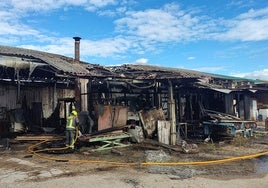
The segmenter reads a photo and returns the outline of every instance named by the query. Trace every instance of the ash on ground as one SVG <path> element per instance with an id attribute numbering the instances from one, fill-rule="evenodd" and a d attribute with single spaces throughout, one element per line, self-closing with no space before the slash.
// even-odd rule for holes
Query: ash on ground
<path id="1" fill-rule="evenodd" d="M 193 167 L 189 166 L 186 167 L 182 166 L 172 166 L 151 165 L 153 166 L 148 166 L 147 171 L 147 172 L 155 174 L 165 174 L 170 175 L 170 178 L 173 179 L 185 179 L 190 178 L 196 175 L 204 174 L 207 172 L 198 170 Z M 158 163 L 165 162 L 169 163 L 172 157 L 169 154 L 162 150 L 154 151 L 156 150 L 147 150 L 146 152 L 145 150 L 146 160 L 148 162 L 160 162 Z"/>

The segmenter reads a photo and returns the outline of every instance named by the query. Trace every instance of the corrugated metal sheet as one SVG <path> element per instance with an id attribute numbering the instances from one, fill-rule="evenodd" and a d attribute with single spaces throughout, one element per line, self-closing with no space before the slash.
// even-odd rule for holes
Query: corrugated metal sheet
<path id="1" fill-rule="evenodd" d="M 196 71 L 187 70 L 175 68 L 164 67 L 148 65 L 147 65 L 146 65 L 124 64 L 126 65 L 109 67 L 111 71 L 117 74 L 122 78 L 130 78 L 139 80 L 148 79 L 146 80 L 163 79 L 198 79 L 203 77 L 205 75 L 202 75 Z"/>
<path id="2" fill-rule="evenodd" d="M 74 59 L 73 58 L 60 55 L 33 50 L 25 49 L 21 48 L 4 46 L 0 46 L 0 55 L 5 56 L 3 55 L 13 58 L 12 60 L 14 61 L 14 57 L 24 58 L 17 63 L 21 64 L 39 62 L 35 64 L 40 64 L 45 63 L 54 69 L 56 69 L 58 74 L 62 73 L 66 73 L 77 76 L 84 77 L 92 77 L 90 76 L 99 77 L 107 77 L 116 76 L 115 74 L 111 72 L 108 68 L 101 66 L 97 64 L 91 64 L 86 62 L 80 61 L 80 63 L 74 63 Z"/>
<path id="3" fill-rule="evenodd" d="M 60 72 L 67 73 L 74 75 L 83 76 L 108 77 L 112 76 L 113 77 L 129 78 L 142 79 L 172 79 L 189 78 L 193 78 L 198 79 L 206 77 L 216 78 L 224 80 L 231 80 L 239 82 L 253 82 L 252 80 L 241 78 L 231 77 L 220 75 L 212 74 L 191 70 L 175 68 L 156 66 L 148 65 L 126 64 L 121 66 L 105 67 L 95 64 L 95 65 L 88 63 L 80 61 L 80 63 L 74 63 L 74 58 L 72 58 L 56 54 L 49 53 L 33 50 L 14 47 L 0 46 L 0 55 L 14 56 L 37 60 L 44 62 L 56 69 Z"/>
<path id="4" fill-rule="evenodd" d="M 139 116 L 143 126 L 145 135 L 150 138 L 151 137 L 152 137 L 154 132 L 156 131 L 157 127 L 157 121 L 160 120 L 165 120 L 165 116 L 163 110 L 161 109 L 152 109 L 148 111 L 141 110 L 143 111 L 139 111 Z"/>
<path id="5" fill-rule="evenodd" d="M 112 122 L 111 105 L 103 106 L 105 105 L 99 105 L 97 106 L 96 107 L 96 111 L 98 115 L 98 131 L 110 128 L 112 127 Z"/>
<path id="6" fill-rule="evenodd" d="M 22 88 L 21 91 L 20 100 L 17 100 L 17 89 L 15 86 L 5 85 L 0 85 L 0 107 L 4 107 L 8 110 L 14 109 L 21 108 L 22 104 L 21 102 L 23 98 L 25 98 L 27 103 L 26 103 L 28 108 L 32 108 L 32 104 L 35 102 L 39 102 L 42 103 L 43 115 L 46 118 L 50 116 L 54 109 L 53 108 L 53 87 L 48 87 Z M 74 91 L 70 89 L 61 89 L 57 88 L 56 90 L 57 96 L 55 97 L 60 98 L 70 98 L 74 97 Z M 62 108 L 62 112 L 63 114 L 63 110 Z"/>
<path id="7" fill-rule="evenodd" d="M 98 117 L 98 131 L 110 128 L 115 127 L 125 126 L 127 122 L 128 112 L 128 108 L 125 106 L 121 106 L 103 105 L 97 105 L 96 107 L 95 105 L 95 110 Z"/>
<path id="8" fill-rule="evenodd" d="M 6 107 L 8 109 L 12 109 L 16 108 L 17 104 L 17 91 L 16 87 L 12 86 L 4 86 L 0 85 L 0 107 Z"/>
<path id="9" fill-rule="evenodd" d="M 157 131 L 158 141 L 161 143 L 168 144 L 169 146 L 170 142 L 170 132 L 171 126 L 170 121 L 158 120 L 157 123 Z"/>
<path id="10" fill-rule="evenodd" d="M 5 55 L 22 57 L 35 60 L 41 60 L 46 63 L 61 71 L 72 74 L 77 75 L 87 75 L 88 73 L 87 69 L 86 69 L 81 65 L 78 63 L 73 63 L 73 58 L 71 58 L 55 54 L 26 49 L 13 47 L 1 46 L 0 47 L 0 54 Z"/>

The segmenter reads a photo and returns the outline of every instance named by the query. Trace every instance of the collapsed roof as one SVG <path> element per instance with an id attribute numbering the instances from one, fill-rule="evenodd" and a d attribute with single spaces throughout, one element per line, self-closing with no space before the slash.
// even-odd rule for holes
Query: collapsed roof
<path id="1" fill-rule="evenodd" d="M 189 82 L 197 84 L 200 87 L 207 87 L 221 89 L 251 88 L 253 81 L 247 79 L 224 76 L 183 69 L 146 65 L 125 64 L 120 66 L 115 66 L 105 67 L 95 64 L 91 64 L 81 61 L 78 63 L 72 58 L 56 54 L 14 47 L 0 46 L 0 70 L 1 72 L 0 79 L 13 79 L 19 74 L 21 79 L 29 79 L 33 80 L 38 78 L 40 79 L 45 78 L 51 79 L 83 77 L 86 78 L 97 78 L 104 79 L 102 78 L 112 79 L 129 80 L 160 81 L 164 81 L 171 80 L 175 83 Z"/>
<path id="2" fill-rule="evenodd" d="M 108 67 L 112 72 L 120 76 L 121 78 L 141 80 L 155 80 L 159 81 L 168 80 L 172 80 L 173 83 L 179 83 L 179 84 L 188 82 L 193 83 L 198 87 L 206 88 L 225 89 L 234 89 L 249 88 L 254 84 L 253 80 L 246 79 L 242 78 L 232 77 L 220 75 L 206 73 L 192 70 L 181 69 L 177 68 L 162 67 L 158 66 L 134 64 L 124 64 L 126 65 Z M 226 92 L 228 91 L 223 91 Z"/>

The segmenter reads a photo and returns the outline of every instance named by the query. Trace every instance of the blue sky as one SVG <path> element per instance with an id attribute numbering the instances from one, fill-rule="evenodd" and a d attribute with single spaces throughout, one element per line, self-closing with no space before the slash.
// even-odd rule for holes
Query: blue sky
<path id="1" fill-rule="evenodd" d="M 218 74 L 268 80 L 268 0 L 180 0 L 174 1 L 162 0 L 47 0 L 0 0 L 0 45 L 14 46 L 50 52 L 73 57 L 74 49 L 74 41 L 72 37 L 81 36 L 81 59 L 90 63 L 104 65 L 120 65 L 124 63 L 137 63 L 188 69 Z"/>

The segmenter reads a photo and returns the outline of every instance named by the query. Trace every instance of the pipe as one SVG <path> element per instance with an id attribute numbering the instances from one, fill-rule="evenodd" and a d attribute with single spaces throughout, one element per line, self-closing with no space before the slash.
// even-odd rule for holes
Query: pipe
<path id="1" fill-rule="evenodd" d="M 74 61 L 75 63 L 79 63 L 80 59 L 80 42 L 81 38 L 79 37 L 73 37 L 74 41 L 75 39 L 74 55 Z"/>

